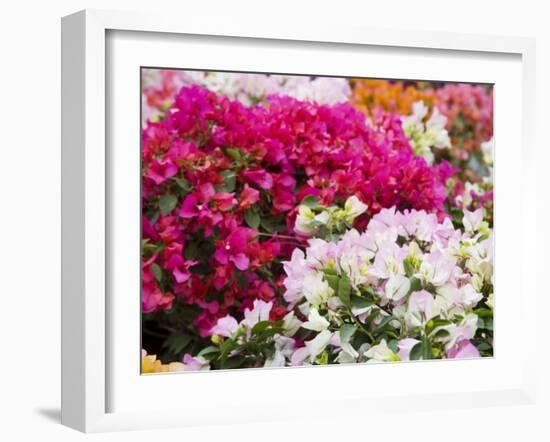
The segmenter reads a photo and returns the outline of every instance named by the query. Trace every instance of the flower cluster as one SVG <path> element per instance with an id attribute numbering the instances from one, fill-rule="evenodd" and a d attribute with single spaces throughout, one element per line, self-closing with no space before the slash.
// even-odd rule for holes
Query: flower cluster
<path id="1" fill-rule="evenodd" d="M 142 317 L 143 343 L 142 372 L 147 373 L 231 368 L 458 357 L 492 354 L 492 137 L 479 147 L 479 174 L 468 180 L 464 161 L 453 156 L 455 135 L 449 121 L 470 111 L 453 114 L 454 100 L 440 107 L 437 97 L 445 86 L 391 83 L 396 100 L 402 93 L 411 99 L 408 111 L 388 112 L 382 108 L 389 99 L 365 113 L 350 103 L 350 94 L 367 81 L 317 77 L 162 70 L 145 70 L 143 80 L 142 183 Z"/>
<path id="2" fill-rule="evenodd" d="M 420 211 L 398 212 L 393 208 L 383 210 L 372 218 L 364 234 L 352 228 L 337 241 L 311 239 L 305 252 L 295 249 L 290 260 L 283 264 L 286 273 L 284 299 L 288 303 L 286 315 L 278 321 L 271 320 L 272 304 L 257 300 L 240 323 L 230 315 L 221 318 L 212 329 L 214 346 L 204 352 L 218 368 L 289 366 L 336 363 L 375 362 L 423 359 L 468 358 L 492 354 L 493 285 L 492 234 L 483 219 L 482 208 L 475 212 L 464 211 L 464 231 L 455 229 L 449 219 L 439 223 L 435 215 Z"/>
<path id="3" fill-rule="evenodd" d="M 455 229 L 449 219 L 439 223 L 435 215 L 420 211 L 398 212 L 394 208 L 383 210 L 372 218 L 365 232 L 350 230 L 336 243 L 313 238 L 305 252 L 295 249 L 291 261 L 285 262 L 286 280 L 284 297 L 299 317 L 308 317 L 301 327 L 309 332 L 303 336 L 305 346 L 294 353 L 289 360 L 291 365 L 307 363 L 390 361 L 416 359 L 474 357 L 492 352 L 493 265 L 492 254 L 492 234 L 483 218 L 482 209 L 472 212 L 464 211 L 464 231 Z"/>
<path id="4" fill-rule="evenodd" d="M 327 204 L 353 194 L 368 203 L 371 215 L 384 207 L 396 206 L 442 211 L 445 198 L 445 188 L 438 172 L 428 166 L 424 160 L 413 155 L 399 119 L 381 115 L 378 126 L 368 126 L 361 115 L 348 105 L 322 106 L 285 97 L 271 96 L 268 106 L 256 105 L 248 107 L 199 87 L 182 88 L 164 120 L 147 125 L 143 134 L 143 192 L 145 257 L 143 267 L 145 312 L 170 307 L 174 294 L 191 303 L 198 303 L 214 317 L 222 312 L 218 301 L 204 301 L 209 296 L 196 294 L 204 285 L 204 279 L 196 274 L 212 274 L 211 287 L 220 292 L 229 282 L 232 290 L 226 292 L 225 304 L 230 306 L 242 290 L 235 289 L 233 271 L 256 270 L 271 262 L 282 248 L 278 239 L 259 242 L 258 228 L 266 233 L 287 232 L 297 201 L 310 195 Z M 274 296 L 273 286 L 261 290 L 268 300 Z M 260 287 L 262 280 L 246 281 Z"/>
<path id="5" fill-rule="evenodd" d="M 218 94 L 238 100 L 244 104 L 249 105 L 264 100 L 267 96 L 277 94 L 289 96 L 297 99 L 324 104 L 335 104 L 347 101 L 351 91 L 348 81 L 340 78 L 278 75 L 252 74 L 198 71 L 172 70 L 146 70 L 143 90 L 144 120 L 155 118 L 172 105 L 174 95 L 181 87 L 196 85 L 202 86 Z"/>
<path id="6" fill-rule="evenodd" d="M 445 126 L 447 119 L 440 113 L 436 106 L 428 120 L 424 124 L 424 121 L 428 113 L 428 109 L 421 100 L 413 104 L 413 114 L 403 118 L 403 127 L 405 134 L 409 137 L 411 145 L 415 154 L 424 157 L 428 163 L 432 164 L 434 160 L 434 154 L 433 149 L 450 149 L 451 145 L 449 136 Z"/>
<path id="7" fill-rule="evenodd" d="M 417 102 L 422 102 L 427 111 L 423 116 L 436 114 L 439 133 L 443 126 L 446 130 L 449 140 L 443 143 L 447 150 L 436 153 L 436 162 L 442 159 L 448 160 L 459 169 L 461 177 L 466 181 L 477 182 L 487 176 L 488 171 L 483 159 L 483 143 L 489 141 L 493 134 L 493 94 L 490 86 L 455 83 L 448 84 L 421 82 L 405 82 L 385 80 L 354 80 L 351 101 L 360 110 L 371 117 L 379 109 L 397 113 L 405 117 L 411 116 L 416 119 L 420 108 Z M 415 146 L 417 153 L 430 159 L 432 155 L 425 145 Z"/>
<path id="8" fill-rule="evenodd" d="M 432 106 L 434 101 L 434 92 L 429 83 L 423 83 L 394 81 L 374 79 L 358 79 L 353 81 L 353 94 L 350 101 L 360 110 L 373 117 L 375 110 L 380 109 L 401 115 L 407 115 L 412 112 L 414 103 L 420 101 L 424 102 L 427 106 Z"/>

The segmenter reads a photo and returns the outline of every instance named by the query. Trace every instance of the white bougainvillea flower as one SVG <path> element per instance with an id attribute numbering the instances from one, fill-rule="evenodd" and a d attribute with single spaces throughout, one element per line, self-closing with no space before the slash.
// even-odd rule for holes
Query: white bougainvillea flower
<path id="1" fill-rule="evenodd" d="M 302 323 L 302 327 L 306 329 L 315 331 L 320 332 L 327 329 L 330 324 L 324 317 L 320 315 L 317 309 L 311 307 L 308 317 L 308 321 Z"/>
<path id="2" fill-rule="evenodd" d="M 194 357 L 189 354 L 185 354 L 183 359 L 183 363 L 185 367 L 185 370 L 196 371 L 210 370 L 210 362 L 202 356 L 198 356 Z"/>
<path id="3" fill-rule="evenodd" d="M 385 287 L 384 292 L 387 299 L 397 302 L 407 295 L 409 291 L 411 286 L 410 281 L 406 276 L 397 274 L 398 275 L 391 275 L 387 281 Z"/>
<path id="4" fill-rule="evenodd" d="M 458 342 L 464 340 L 468 340 L 472 339 L 475 335 L 477 328 L 478 316 L 472 313 L 466 315 L 462 321 L 458 324 L 451 324 L 442 328 L 446 329 L 449 333 L 445 346 L 447 350 L 448 350 L 456 346 Z"/>
<path id="5" fill-rule="evenodd" d="M 399 349 L 398 354 L 400 358 L 400 360 L 404 361 L 408 361 L 410 358 L 410 352 L 415 345 L 420 342 L 419 340 L 412 338 L 405 338 L 397 342 L 397 345 Z"/>
<path id="6" fill-rule="evenodd" d="M 480 147 L 483 154 L 483 159 L 484 163 L 488 166 L 492 166 L 493 164 L 493 159 L 494 141 L 494 137 L 491 137 L 491 139 L 487 141 L 481 143 Z"/>
<path id="7" fill-rule="evenodd" d="M 266 368 L 284 367 L 286 364 L 286 359 L 282 353 L 276 350 L 272 357 L 267 359 L 266 360 L 263 367 Z"/>
<path id="8" fill-rule="evenodd" d="M 424 326 L 427 321 L 436 315 L 433 313 L 434 299 L 433 295 L 425 290 L 421 290 L 412 293 L 409 298 L 407 311 L 405 315 L 405 319 L 409 328 L 420 327 Z"/>
<path id="9" fill-rule="evenodd" d="M 301 327 L 302 323 L 295 315 L 294 311 L 291 311 L 285 315 L 283 319 L 283 327 L 285 331 L 285 336 L 293 336 L 298 330 Z"/>
<path id="10" fill-rule="evenodd" d="M 476 305 L 483 299 L 483 294 L 475 290 L 472 284 L 467 284 L 460 288 L 460 293 L 461 297 L 460 301 L 466 309 L 472 308 Z"/>
<path id="11" fill-rule="evenodd" d="M 259 322 L 269 320 L 269 316 L 273 303 L 271 302 L 266 302 L 262 300 L 255 300 L 253 304 L 253 309 L 251 310 L 247 308 L 244 312 L 244 319 L 241 323 L 245 325 L 250 329 Z"/>
<path id="12" fill-rule="evenodd" d="M 386 341 L 383 339 L 379 344 L 371 347 L 364 355 L 369 359 L 366 363 L 373 362 L 381 362 L 398 361 L 400 360 L 399 355 L 393 352 L 387 345 Z"/>
<path id="13" fill-rule="evenodd" d="M 384 242 L 379 248 L 373 263 L 369 270 L 369 273 L 378 278 L 383 279 L 388 279 L 391 275 L 398 274 L 404 274 L 403 259 L 406 257 L 407 251 L 400 248 L 395 242 Z"/>
<path id="14" fill-rule="evenodd" d="M 330 342 L 332 338 L 333 334 L 328 330 L 323 330 L 313 339 L 305 343 L 307 349 L 308 349 L 310 361 L 314 362 L 318 355 L 323 352 L 326 347 Z"/>
<path id="15" fill-rule="evenodd" d="M 326 241 L 318 238 L 312 238 L 308 242 L 306 261 L 309 266 L 314 269 L 320 269 L 334 267 L 338 270 L 337 265 L 337 247 L 335 243 Z"/>
<path id="16" fill-rule="evenodd" d="M 368 209 L 368 205 L 363 203 L 354 195 L 347 199 L 344 206 L 345 216 L 346 221 L 351 224 L 354 220 L 356 218 L 362 214 Z"/>
<path id="17" fill-rule="evenodd" d="M 239 325 L 236 319 L 229 315 L 220 318 L 210 332 L 214 335 L 217 335 L 229 338 L 235 334 L 239 327 Z"/>
<path id="18" fill-rule="evenodd" d="M 413 151 L 416 155 L 424 157 L 429 164 L 433 164 L 434 156 L 432 149 L 447 149 L 451 147 L 451 141 L 445 126 L 446 126 L 447 118 L 439 112 L 438 108 L 434 108 L 430 117 L 424 125 L 424 121 L 429 109 L 422 101 L 418 101 L 413 104 L 412 114 L 402 118 L 402 124 L 405 135 L 408 137 Z"/>
<path id="19" fill-rule="evenodd" d="M 424 256 L 417 276 L 423 281 L 427 283 L 432 284 L 437 287 L 443 285 L 448 282 L 456 264 L 456 259 L 443 253 L 440 250 L 436 250 Z"/>
<path id="20" fill-rule="evenodd" d="M 446 129 L 447 118 L 441 114 L 438 108 L 434 108 L 430 117 L 426 123 L 426 136 L 429 140 L 429 144 L 436 148 L 441 149 L 447 149 L 451 147 L 451 143 L 449 135 Z"/>
<path id="21" fill-rule="evenodd" d="M 287 359 L 290 359 L 295 349 L 295 343 L 294 339 L 284 336 L 275 336 L 275 351 L 272 357 L 267 359 L 263 367 L 281 367 L 286 365 Z"/>
<path id="22" fill-rule="evenodd" d="M 464 208 L 463 224 L 466 231 L 470 233 L 475 232 L 479 230 L 483 221 L 484 215 L 484 208 L 480 208 L 472 212 Z"/>
<path id="23" fill-rule="evenodd" d="M 306 205 L 300 205 L 298 209 L 298 214 L 295 221 L 294 230 L 297 233 L 306 236 L 310 236 L 317 230 L 312 224 L 315 217 L 315 213 Z"/>
<path id="24" fill-rule="evenodd" d="M 283 267 L 287 276 L 284 283 L 286 290 L 283 296 L 286 301 L 293 304 L 300 300 L 303 296 L 303 286 L 306 274 L 312 273 L 312 270 L 306 261 L 304 252 L 298 248 L 295 248 L 292 254 L 290 261 L 283 261 Z"/>
<path id="25" fill-rule="evenodd" d="M 334 292 L 325 279 L 322 273 L 318 272 L 313 274 L 307 274 L 304 281 L 303 294 L 307 301 L 313 306 L 318 306 L 327 302 L 329 298 L 333 296 Z"/>

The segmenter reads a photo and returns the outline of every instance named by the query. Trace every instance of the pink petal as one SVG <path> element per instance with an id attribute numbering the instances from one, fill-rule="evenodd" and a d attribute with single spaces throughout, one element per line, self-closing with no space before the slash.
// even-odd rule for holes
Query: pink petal
<path id="1" fill-rule="evenodd" d="M 239 253 L 239 254 L 231 256 L 231 260 L 239 270 L 243 271 L 247 269 L 249 265 L 249 258 L 245 255 L 243 253 Z"/>

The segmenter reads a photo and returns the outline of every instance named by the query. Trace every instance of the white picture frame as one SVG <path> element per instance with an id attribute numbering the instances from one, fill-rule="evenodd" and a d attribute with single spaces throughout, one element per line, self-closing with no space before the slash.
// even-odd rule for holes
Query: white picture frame
<path id="1" fill-rule="evenodd" d="M 516 191 L 521 199 L 521 252 L 522 274 L 526 276 L 528 257 L 536 254 L 535 224 L 536 220 L 534 121 L 535 73 L 535 43 L 531 38 L 497 37 L 458 34 L 313 25 L 285 28 L 251 23 L 247 26 L 213 22 L 197 17 L 184 24 L 176 17 L 94 10 L 87 10 L 62 18 L 62 368 L 62 423 L 84 432 L 194 425 L 206 425 L 213 420 L 224 421 L 224 417 L 213 412 L 206 416 L 203 408 L 175 410 L 167 405 L 153 410 L 116 410 L 109 400 L 113 387 L 113 349 L 109 329 L 118 316 L 113 315 L 109 298 L 112 231 L 112 199 L 109 182 L 112 178 L 106 122 L 110 118 L 108 77 L 109 51 L 108 34 L 114 32 L 154 33 L 158 36 L 210 36 L 278 42 L 290 46 L 305 42 L 312 45 L 337 44 L 339 48 L 354 47 L 400 48 L 405 50 L 424 49 L 439 52 L 471 53 L 481 59 L 484 54 L 514 55 L 519 61 L 521 72 L 521 126 L 510 128 L 520 141 L 523 179 Z M 473 403 L 487 405 L 533 403 L 535 395 L 535 362 L 530 358 L 515 364 L 507 382 L 496 383 L 487 389 L 480 388 L 441 392 L 433 389 L 425 394 L 396 389 L 377 396 L 376 409 L 380 411 L 469 407 Z M 275 376 L 275 371 L 261 374 L 257 371 L 243 370 L 238 373 L 221 373 L 157 376 L 143 391 L 158 387 L 160 396 L 178 380 L 191 376 L 194 384 L 205 386 L 242 382 L 245 376 L 260 387 L 265 375 Z M 255 412 L 227 421 L 268 420 L 296 417 L 297 413 L 322 416 L 326 400 L 313 396 L 309 401 L 284 408 L 276 404 L 256 408 Z M 276 371 L 282 382 L 303 382 L 313 372 L 307 370 L 322 370 L 327 377 L 341 370 L 352 380 L 364 367 L 338 367 Z M 526 277 L 521 280 L 521 295 L 516 302 L 519 312 L 536 303 L 536 280 Z M 353 404 L 365 397 L 360 390 L 356 396 L 344 397 L 339 401 L 341 413 L 354 413 Z M 399 363 L 367 367 L 381 376 L 397 372 Z M 536 325 L 532 321 L 525 325 L 524 337 L 533 337 Z M 462 370 L 465 366 L 449 361 L 449 372 Z M 423 371 L 422 362 L 413 364 L 406 370 Z M 362 404 L 362 413 L 367 413 L 375 407 Z M 497 327 L 506 327 L 507 317 L 502 317 Z M 505 258 L 506 250 L 497 248 L 497 261 L 500 252 Z M 534 339 L 525 339 L 527 347 L 533 346 Z M 469 369 L 478 361 L 467 361 Z"/>

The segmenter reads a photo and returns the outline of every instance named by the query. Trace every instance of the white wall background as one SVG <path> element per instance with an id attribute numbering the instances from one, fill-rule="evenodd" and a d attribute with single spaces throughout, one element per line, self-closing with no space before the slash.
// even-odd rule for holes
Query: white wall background
<path id="1" fill-rule="evenodd" d="M 297 0 L 231 1 L 139 0 L 61 0 L 45 2 L 21 0 L 16 2 L 4 2 L 0 16 L 1 49 L 0 88 L 1 165 L 0 176 L 0 306 L 0 438 L 6 441 L 31 440 L 82 440 L 87 437 L 59 425 L 60 289 L 60 17 L 86 7 L 134 10 L 158 10 L 180 15 L 183 23 L 195 14 L 216 14 L 231 20 L 271 20 L 285 26 L 285 17 L 296 17 L 308 21 L 381 27 L 532 36 L 537 38 L 539 178 L 538 190 L 548 201 L 548 144 L 546 134 L 550 117 L 550 30 L 545 2 L 533 0 L 517 2 L 456 0 L 452 2 L 433 0 L 353 1 L 349 0 L 302 2 Z M 178 430 L 170 430 L 94 435 L 93 440 L 118 440 L 149 441 L 153 439 L 273 441 L 322 440 L 435 440 L 450 441 L 513 440 L 534 441 L 550 439 L 547 421 L 550 414 L 550 367 L 548 326 L 541 322 L 550 306 L 547 285 L 540 277 L 538 311 L 540 336 L 537 354 L 525 354 L 518 348 L 518 356 L 540 360 L 540 400 L 538 406 L 402 414 L 393 416 L 365 416 L 364 421 L 304 422 Z M 533 256 L 533 278 L 537 270 L 541 277 L 549 261 L 541 251 L 548 249 L 548 233 L 542 220 L 546 220 L 547 209 L 541 208 L 539 215 L 539 259 Z M 210 392 L 214 407 L 216 392 Z"/>

